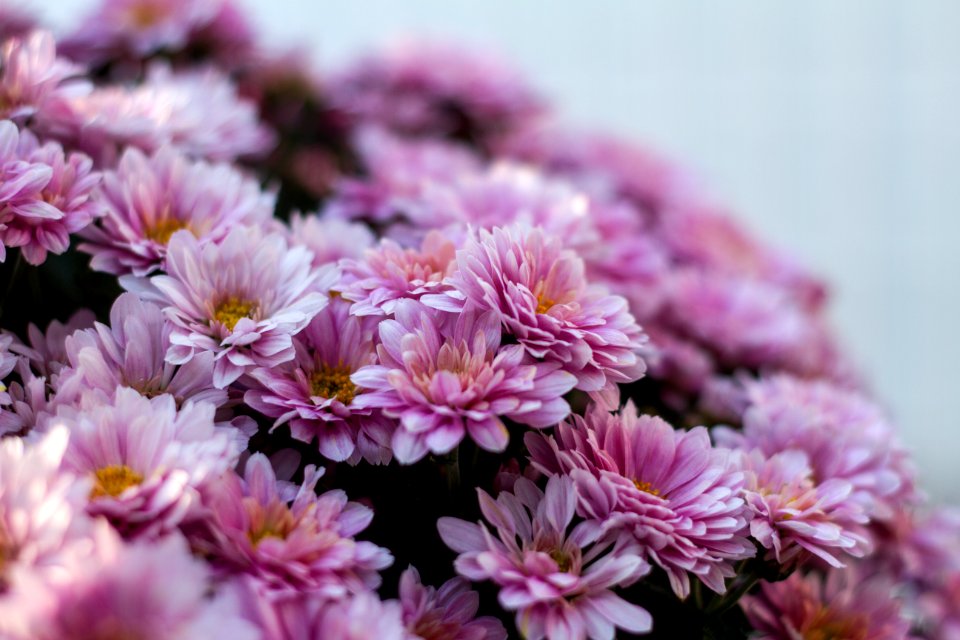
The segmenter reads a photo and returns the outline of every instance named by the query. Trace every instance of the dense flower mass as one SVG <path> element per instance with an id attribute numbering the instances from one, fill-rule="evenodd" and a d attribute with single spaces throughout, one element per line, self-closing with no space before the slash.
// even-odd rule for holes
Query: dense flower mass
<path id="1" fill-rule="evenodd" d="M 223 639 L 228 640 L 603 640 L 648 633 L 664 638 L 928 640 L 960 639 L 960 513 L 927 504 L 893 428 L 828 327 L 826 285 L 787 255 L 756 238 L 675 163 L 611 134 L 571 130 L 551 114 L 540 92 L 502 62 L 446 44 L 411 40 L 338 68 L 315 67 L 306 53 L 268 53 L 236 0 L 103 0 L 59 42 L 20 5 L 0 0 L 0 638 L 15 640 Z"/>

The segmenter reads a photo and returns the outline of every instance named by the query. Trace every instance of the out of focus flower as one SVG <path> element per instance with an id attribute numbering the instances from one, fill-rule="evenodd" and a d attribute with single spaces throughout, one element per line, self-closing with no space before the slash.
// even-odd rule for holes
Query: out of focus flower
<path id="1" fill-rule="evenodd" d="M 273 146 L 273 136 L 258 120 L 255 105 L 238 97 L 235 86 L 220 72 L 212 68 L 173 73 L 168 66 L 154 65 L 148 69 L 144 83 L 132 87 L 108 86 L 97 88 L 88 94 L 65 101 L 55 110 L 45 111 L 38 125 L 47 133 L 85 150 L 103 164 L 113 164 L 123 146 L 134 146 L 150 153 L 165 145 L 171 145 L 188 155 L 218 161 L 229 161 L 241 156 L 256 156 L 267 152 Z"/>
<path id="2" fill-rule="evenodd" d="M 632 535 L 646 555 L 666 571 L 674 592 L 683 599 L 690 593 L 690 573 L 719 594 L 725 591 L 724 579 L 734 575 L 733 562 L 755 555 L 755 547 L 747 538 L 747 511 L 740 493 L 745 479 L 727 450 L 712 448 L 706 428 L 698 427 L 688 431 L 676 430 L 658 416 L 640 416 L 631 401 L 616 415 L 597 407 L 588 412 L 585 419 L 578 416 L 558 426 L 553 437 L 529 433 L 525 440 L 534 464 L 548 475 L 570 474 L 576 482 L 580 511 L 599 535 Z"/>
<path id="3" fill-rule="evenodd" d="M 351 313 L 358 315 L 390 315 L 394 313 L 399 301 L 406 299 L 418 299 L 427 294 L 443 292 L 449 288 L 443 281 L 454 270 L 456 249 L 453 243 L 439 231 L 430 231 L 419 249 L 405 249 L 391 239 L 384 239 L 375 248 L 367 250 L 361 259 L 346 260 L 340 265 L 344 273 L 343 284 L 337 285 L 344 298 L 353 302 Z"/>
<path id="4" fill-rule="evenodd" d="M 299 592 L 326 598 L 337 598 L 375 588 L 381 583 L 378 571 L 390 565 L 393 559 L 388 551 L 366 541 L 357 541 L 352 538 L 368 526 L 373 516 L 371 509 L 354 502 L 348 502 L 344 491 L 336 490 L 316 496 L 315 486 L 323 472 L 310 465 L 305 468 L 303 484 L 297 489 L 279 485 L 268 458 L 258 452 L 247 460 L 244 480 L 229 472 L 210 491 L 206 504 L 210 512 L 210 521 L 192 536 L 193 546 L 206 555 L 225 572 L 251 575 L 267 594 L 283 597 Z"/>
<path id="5" fill-rule="evenodd" d="M 173 326 L 166 321 L 159 306 L 140 300 L 138 296 L 129 292 L 120 295 L 111 307 L 109 327 L 98 322 L 92 328 L 76 332 L 65 339 L 66 358 L 69 362 L 56 384 L 58 404 L 77 404 L 83 396 L 98 392 L 104 399 L 112 398 L 117 388 L 128 387 L 147 397 L 170 394 L 179 406 L 187 401 L 208 402 L 220 408 L 227 400 L 227 392 L 213 387 L 213 354 L 207 353 L 199 354 L 178 368 L 164 360 Z"/>
<path id="6" fill-rule="evenodd" d="M 47 102 L 65 99 L 75 94 L 83 94 L 90 88 L 86 82 L 66 82 L 71 78 L 79 75 L 82 70 L 68 61 L 57 57 L 55 40 L 48 31 L 34 31 L 19 37 L 11 38 L 0 44 L 0 118 L 23 122 L 46 106 Z M 0 9 L 0 24 L 6 19 Z M 8 26 L 4 23 L 1 30 Z"/>
<path id="7" fill-rule="evenodd" d="M 933 640 L 960 640 L 960 573 L 955 572 L 945 577 L 943 582 L 935 586 L 926 588 L 919 596 L 917 604 L 918 613 L 922 619 L 921 637 Z"/>
<path id="8" fill-rule="evenodd" d="M 94 515 L 103 515 L 125 536 L 156 537 L 171 531 L 199 507 L 199 490 L 237 463 L 239 450 L 229 429 L 214 427 L 214 406 L 206 403 L 188 403 L 178 410 L 173 396 L 164 395 L 149 399 L 128 388 L 119 388 L 110 404 L 89 404 L 78 409 L 62 406 L 52 423 L 68 425 L 70 432 L 70 443 L 62 464 L 66 471 L 94 480 L 89 496 L 88 511 Z"/>
<path id="9" fill-rule="evenodd" d="M 308 443 L 316 439 L 320 453 L 331 460 L 356 462 L 362 457 L 371 462 L 388 462 L 390 458 L 389 442 L 393 427 L 392 422 L 368 407 L 361 407 L 355 400 L 366 392 L 351 381 L 350 376 L 363 366 L 376 363 L 377 359 L 373 339 L 376 322 L 350 315 L 348 303 L 336 301 L 315 316 L 308 326 L 294 338 L 295 360 L 275 367 L 254 369 L 250 375 L 259 385 L 247 391 L 244 398 L 246 403 L 267 416 L 276 418 L 275 427 L 288 423 L 293 437 Z"/>
<path id="10" fill-rule="evenodd" d="M 290 244 L 294 246 L 303 245 L 313 253 L 313 264 L 318 267 L 328 263 L 333 263 L 343 259 L 360 259 L 366 250 L 375 244 L 375 236 L 367 226 L 335 218 L 295 213 L 290 218 Z"/>
<path id="11" fill-rule="evenodd" d="M 538 428 L 549 427 L 569 414 L 569 406 L 562 397 L 577 381 L 553 362 L 532 363 L 519 345 L 501 346 L 500 322 L 494 313 L 467 308 L 458 316 L 435 317 L 436 313 L 413 301 L 404 301 L 395 307 L 396 319 L 382 321 L 379 326 L 381 344 L 377 347 L 381 364 L 364 367 L 351 376 L 352 383 L 369 391 L 354 399 L 359 406 L 377 408 L 401 421 L 391 440 L 397 460 L 408 463 L 421 459 L 427 452 L 448 453 L 468 434 L 483 449 L 502 452 L 507 445 L 509 434 L 502 417 Z"/>
<path id="12" fill-rule="evenodd" d="M 163 267 L 168 243 L 173 233 L 180 230 L 188 230 L 201 244 L 220 241 L 236 225 L 265 225 L 272 220 L 274 196 L 262 191 L 254 179 L 246 177 L 230 165 L 191 161 L 171 148 L 163 148 L 149 157 L 131 147 L 122 156 L 117 168 L 104 174 L 101 198 L 106 213 L 99 224 L 86 228 L 80 249 L 92 253 L 91 268 L 119 275 L 131 273 L 140 277 Z"/>
<path id="13" fill-rule="evenodd" d="M 192 557 L 182 536 L 172 535 L 154 543 L 142 542 L 126 544 L 107 527 L 99 527 L 96 536 L 96 551 L 85 566 L 71 575 L 70 579 L 52 589 L 54 605 L 41 616 L 36 617 L 30 637 L 35 640 L 61 640 L 65 638 L 214 638 L 224 640 L 258 640 L 256 627 L 244 620 L 236 600 L 225 597 L 210 597 L 211 583 L 209 571 L 203 562 Z"/>
<path id="14" fill-rule="evenodd" d="M 834 478 L 815 484 L 805 453 L 793 450 L 785 451 L 766 458 L 757 450 L 743 454 L 746 482 L 743 490 L 746 502 L 753 515 L 750 521 L 750 535 L 772 554 L 778 563 L 789 566 L 805 552 L 816 556 L 834 567 L 844 566 L 843 555 L 862 557 L 870 547 L 862 529 L 868 519 L 861 506 L 850 498 L 854 487 L 847 481 Z"/>
<path id="15" fill-rule="evenodd" d="M 368 56 L 333 76 L 328 89 L 333 103 L 340 108 L 354 114 L 362 122 L 379 124 L 402 134 L 444 137 L 482 142 L 495 134 L 518 127 L 540 113 L 544 103 L 509 66 L 492 57 L 472 53 L 452 44 L 409 40 L 397 42 L 382 52 Z"/>
<path id="16" fill-rule="evenodd" d="M 24 258 L 29 264 L 38 265 L 44 262 L 48 253 L 61 254 L 69 247 L 69 235 L 87 226 L 100 212 L 99 206 L 90 195 L 100 180 L 100 174 L 93 171 L 90 158 L 78 153 L 65 154 L 63 148 L 53 141 L 41 145 L 29 131 L 19 131 L 11 121 L 0 121 L 0 225 L 0 262 L 5 258 L 5 247 L 20 247 Z"/>
<path id="17" fill-rule="evenodd" d="M 11 37 L 22 37 L 32 30 L 36 24 L 36 17 L 31 11 L 26 8 L 26 0 L 4 0 L 0 7 L 0 40 L 5 40 Z"/>
<path id="18" fill-rule="evenodd" d="M 500 587 L 499 602 L 504 609 L 516 611 L 516 624 L 523 636 L 531 640 L 602 639 L 614 637 L 615 629 L 641 634 L 651 629 L 652 619 L 647 611 L 622 599 L 612 589 L 632 584 L 648 572 L 649 568 L 637 549 L 629 545 L 596 544 L 596 529 L 581 524 L 568 531 L 574 517 L 576 498 L 573 482 L 569 478 L 557 476 L 548 481 L 545 493 L 524 477 L 517 480 L 514 494 L 503 492 L 495 500 L 478 488 L 478 495 L 483 516 L 496 528 L 496 538 L 484 524 L 475 524 L 449 517 L 440 518 L 437 526 L 445 544 L 460 554 L 455 563 L 458 573 L 473 581 L 491 580 Z"/>
<path id="19" fill-rule="evenodd" d="M 96 317 L 90 309 L 79 309 L 69 317 L 66 323 L 62 323 L 57 320 L 52 320 L 45 331 L 41 331 L 37 326 L 31 323 L 27 330 L 28 344 L 17 343 L 11 349 L 26 358 L 32 371 L 37 375 L 46 377 L 53 384 L 64 366 L 68 364 L 66 341 L 67 337 L 76 331 L 93 327 Z"/>
<path id="20" fill-rule="evenodd" d="M 804 576 L 797 572 L 785 580 L 774 583 L 763 583 L 759 594 L 746 596 L 741 601 L 742 607 L 755 631 L 757 640 L 782 640 L 788 638 L 846 638 L 860 640 L 904 640 L 909 637 L 910 625 L 900 614 L 900 604 L 895 594 L 894 585 L 882 577 L 860 579 L 851 570 L 839 571 L 828 572 L 825 580 L 815 574 Z"/>
<path id="21" fill-rule="evenodd" d="M 559 240 L 545 235 L 541 229 L 514 225 L 475 232 L 457 254 L 457 270 L 447 281 L 454 289 L 442 295 L 425 296 L 424 303 L 446 310 L 459 311 L 466 301 L 481 309 L 495 312 L 507 333 L 513 336 L 534 357 L 560 363 L 563 368 L 577 377 L 577 388 L 587 391 L 597 391 L 618 383 L 635 381 L 643 375 L 646 365 L 638 353 L 647 339 L 628 310 L 626 300 L 587 284 L 582 260 L 571 251 L 563 249 Z"/>
<path id="22" fill-rule="evenodd" d="M 476 617 L 479 606 L 479 594 L 469 589 L 469 582 L 459 577 L 449 580 L 438 589 L 423 585 L 416 569 L 410 566 L 400 577 L 399 597 L 403 610 L 403 620 L 409 634 L 422 640 L 506 640 L 507 633 L 502 623 L 494 617 Z"/>
<path id="23" fill-rule="evenodd" d="M 715 437 L 721 444 L 747 449 L 758 449 L 767 457 L 792 449 L 804 452 L 818 484 L 834 479 L 845 480 L 854 487 L 849 499 L 860 504 L 871 519 L 887 521 L 916 498 L 913 473 L 904 450 L 895 437 L 894 430 L 878 407 L 859 393 L 840 388 L 826 381 L 806 381 L 782 375 L 748 383 L 746 390 L 749 405 L 744 414 L 742 433 L 726 429 L 715 429 Z"/>
<path id="24" fill-rule="evenodd" d="M 291 337 L 306 327 L 312 317 L 326 305 L 328 300 L 322 293 L 311 290 L 319 274 L 311 268 L 311 254 L 302 247 L 289 247 L 283 237 L 258 228 L 236 227 L 218 244 L 202 244 L 188 231 L 177 231 L 169 240 L 167 254 L 167 275 L 154 276 L 148 282 L 129 279 L 123 282 L 143 295 L 157 298 L 173 326 L 166 358 L 170 364 L 184 365 L 197 355 L 206 352 L 214 353 L 214 386 L 222 389 L 256 366 L 272 367 L 295 358 Z"/>
<path id="25" fill-rule="evenodd" d="M 331 600 L 301 594 L 283 599 L 265 606 L 262 601 L 253 601 L 261 610 L 261 623 L 264 633 L 263 640 L 315 640 L 319 639 L 352 640 L 411 640 L 403 625 L 401 606 L 397 601 L 382 601 L 374 594 L 366 591 L 346 598 Z"/>

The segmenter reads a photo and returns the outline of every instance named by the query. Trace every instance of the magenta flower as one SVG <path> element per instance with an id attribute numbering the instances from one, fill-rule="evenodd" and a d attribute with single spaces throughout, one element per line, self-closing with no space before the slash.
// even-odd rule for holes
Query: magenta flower
<path id="1" fill-rule="evenodd" d="M 260 622 L 263 633 L 263 640 L 315 640 L 319 639 L 352 640 L 412 640 L 405 630 L 401 615 L 401 607 L 397 601 L 381 601 L 375 594 L 364 591 L 352 596 L 335 600 L 329 600 L 310 595 L 300 594 L 267 604 L 261 600 L 253 599 L 252 604 L 260 609 Z"/>
<path id="2" fill-rule="evenodd" d="M 628 310 L 626 300 L 588 285 L 584 277 L 584 263 L 573 252 L 563 249 L 558 239 L 545 236 L 542 230 L 516 225 L 473 234 L 457 254 L 457 271 L 446 281 L 455 289 L 444 294 L 424 297 L 425 304 L 457 312 L 465 301 L 496 314 L 507 333 L 515 337 L 533 357 L 555 362 L 577 377 L 577 388 L 587 391 L 598 391 L 615 383 L 636 381 L 644 374 L 646 364 L 639 354 L 646 338 Z"/>
<path id="3" fill-rule="evenodd" d="M 87 156 L 75 153 L 65 154 L 63 148 L 52 142 L 41 145 L 29 131 L 19 131 L 11 121 L 0 121 L 0 228 L 0 262 L 5 258 L 5 247 L 20 247 L 24 257 L 29 264 L 38 265 L 44 262 L 48 253 L 61 254 L 69 247 L 69 235 L 87 226 L 100 212 L 99 206 L 90 195 L 100 179 L 100 174 L 92 171 L 92 162 Z"/>
<path id="4" fill-rule="evenodd" d="M 288 423 L 293 437 L 308 443 L 316 439 L 320 453 L 331 460 L 357 462 L 362 457 L 371 463 L 388 462 L 391 456 L 389 445 L 394 423 L 369 407 L 363 407 L 356 401 L 365 391 L 354 384 L 349 377 L 362 367 L 378 362 L 373 338 L 376 321 L 349 315 L 350 305 L 342 301 L 336 301 L 315 316 L 309 325 L 294 338 L 295 360 L 275 367 L 254 369 L 250 375 L 259 385 L 245 392 L 245 403 L 265 415 L 275 418 L 274 428 Z"/>
<path id="5" fill-rule="evenodd" d="M 427 294 L 444 292 L 449 288 L 443 280 L 454 271 L 456 249 L 453 243 L 440 232 L 431 230 L 426 236 L 420 249 L 405 249 L 390 239 L 383 239 L 377 247 L 366 251 L 362 259 L 344 260 L 340 265 L 344 275 L 343 282 L 338 287 L 344 298 L 353 302 L 351 313 L 358 315 L 393 315 L 400 300 L 409 299 L 417 300 Z"/>
<path id="6" fill-rule="evenodd" d="M 30 637 L 36 640 L 60 640 L 67 638 L 215 638 L 223 640 L 256 640 L 260 637 L 255 627 L 244 619 L 238 601 L 227 596 L 210 597 L 211 583 L 209 570 L 203 562 L 193 557 L 182 536 L 172 535 L 154 543 L 142 542 L 126 544 L 106 526 L 96 529 L 96 551 L 79 570 L 72 573 L 64 583 L 52 588 L 55 604 L 41 616 L 36 615 Z"/>
<path id="7" fill-rule="evenodd" d="M 19 37 L 10 38 L 0 45 L 0 118 L 23 122 L 51 102 L 85 92 L 90 88 L 87 82 L 66 82 L 83 70 L 56 55 L 56 45 L 52 35 L 45 31 L 34 31 Z M 0 22 L 4 22 L 8 16 L 0 16 Z"/>
<path id="8" fill-rule="evenodd" d="M 825 580 L 814 574 L 803 576 L 798 572 L 780 582 L 763 584 L 759 594 L 746 596 L 741 600 L 741 605 L 759 640 L 781 640 L 787 638 L 841 638 L 853 640 L 906 640 L 909 636 L 910 624 L 900 613 L 900 606 L 892 583 L 880 576 L 862 579 L 850 570 L 840 571 L 830 571 Z"/>
<path id="9" fill-rule="evenodd" d="M 413 301 L 403 301 L 395 307 L 396 319 L 382 321 L 379 326 L 381 343 L 377 348 L 381 364 L 361 368 L 351 378 L 353 384 L 369 391 L 354 398 L 359 407 L 380 408 L 386 415 L 401 420 L 392 440 L 394 453 L 401 463 L 416 462 L 429 452 L 448 453 L 468 434 L 482 448 L 493 451 L 505 450 L 509 436 L 503 417 L 538 428 L 549 427 L 566 416 L 571 409 L 562 396 L 574 386 L 575 378 L 555 364 L 531 362 L 519 345 L 502 346 L 499 322 L 495 314 L 468 307 L 458 316 L 436 313 Z"/>
<path id="10" fill-rule="evenodd" d="M 312 269 L 310 252 L 301 247 L 289 247 L 283 237 L 257 228 L 236 227 L 218 244 L 202 244 L 190 233 L 181 230 L 172 236 L 167 251 L 167 275 L 154 276 L 149 281 L 152 288 L 143 281 L 124 278 L 124 285 L 160 302 L 173 326 L 166 358 L 170 364 L 183 365 L 201 353 L 209 352 L 214 354 L 213 380 L 216 388 L 223 388 L 257 366 L 273 367 L 296 357 L 292 340 L 327 303 L 326 295 L 311 289 L 319 274 Z"/>
<path id="11" fill-rule="evenodd" d="M 715 430 L 715 437 L 722 444 L 750 450 L 756 448 L 768 457 L 784 451 L 795 450 L 805 453 L 814 476 L 820 484 L 832 479 L 844 480 L 852 485 L 853 493 L 848 499 L 859 504 L 872 520 L 890 520 L 896 512 L 915 500 L 914 475 L 904 450 L 894 435 L 894 430 L 877 406 L 858 393 L 840 388 L 826 381 L 805 381 L 782 375 L 749 383 L 746 390 L 749 406 L 743 414 L 743 433 L 722 429 Z"/>
<path id="12" fill-rule="evenodd" d="M 294 213 L 290 220 L 289 243 L 294 246 L 303 245 L 313 253 L 313 264 L 317 267 L 344 259 L 360 259 L 366 250 L 374 245 L 375 239 L 371 230 L 362 224 L 352 223 L 341 219 Z"/>
<path id="13" fill-rule="evenodd" d="M 423 585 L 416 569 L 411 566 L 400 576 L 399 597 L 403 610 L 403 618 L 408 634 L 422 640 L 506 640 L 507 633 L 502 623 L 494 617 L 475 617 L 479 606 L 479 595 L 469 589 L 469 583 L 461 577 L 453 578 L 437 589 Z"/>
<path id="14" fill-rule="evenodd" d="M 343 491 L 335 490 L 316 496 L 315 486 L 323 472 L 310 465 L 306 467 L 303 484 L 298 489 L 280 486 L 267 458 L 258 452 L 247 460 L 244 480 L 232 473 L 225 475 L 211 490 L 206 500 L 210 515 L 207 523 L 192 534 L 192 544 L 225 572 L 247 574 L 255 579 L 266 593 L 280 597 L 309 592 L 319 597 L 335 598 L 376 588 L 380 582 L 378 571 L 390 565 L 393 559 L 388 551 L 366 541 L 356 541 L 353 537 L 368 526 L 374 515 L 369 508 L 347 500 Z"/>
<path id="15" fill-rule="evenodd" d="M 399 133 L 476 140 L 519 126 L 541 112 L 542 101 L 509 66 L 498 60 L 466 51 L 456 45 L 438 42 L 399 41 L 381 53 L 369 56 L 334 76 L 328 88 L 334 105 L 356 115 L 362 122 L 379 124 Z"/>
<path id="16" fill-rule="evenodd" d="M 266 225 L 272 218 L 274 199 L 272 194 L 264 193 L 254 179 L 245 176 L 230 165 L 191 161 L 171 148 L 163 148 L 148 157 L 134 147 L 125 151 L 116 170 L 105 172 L 102 191 L 105 214 L 98 225 L 88 227 L 83 235 L 87 241 L 79 248 L 92 254 L 91 268 L 119 275 L 130 273 L 143 276 L 163 267 L 168 243 L 174 232 L 185 229 L 195 236 L 200 244 L 221 241 L 235 225 Z"/>
<path id="17" fill-rule="evenodd" d="M 61 371 L 69 363 L 65 344 L 67 337 L 76 331 L 93 327 L 97 316 L 88 309 L 79 309 L 64 323 L 54 320 L 50 322 L 45 331 L 41 331 L 37 326 L 31 323 L 27 329 L 28 344 L 16 343 L 12 346 L 12 350 L 26 358 L 32 371 L 37 375 L 46 377 L 53 385 Z"/>
<path id="18" fill-rule="evenodd" d="M 675 430 L 658 416 L 640 416 L 631 401 L 617 414 L 611 414 L 599 407 L 558 426 L 554 437 L 530 433 L 525 439 L 533 463 L 547 474 L 570 474 L 576 482 L 579 511 L 598 532 L 613 536 L 628 534 L 635 538 L 646 555 L 666 571 L 675 594 L 684 599 L 690 592 L 689 573 L 720 594 L 725 590 L 724 579 L 735 574 L 732 562 L 755 555 L 755 547 L 747 538 L 747 511 L 740 493 L 745 479 L 726 450 L 712 448 L 706 428 L 700 427 L 687 431 Z"/>
<path id="19" fill-rule="evenodd" d="M 22 37 L 34 29 L 36 24 L 36 15 L 26 7 L 26 0 L 5 0 L 0 9 L 0 40 L 5 40 L 12 37 Z"/>
<path id="20" fill-rule="evenodd" d="M 743 454 L 746 481 L 743 491 L 746 502 L 753 515 L 750 521 L 750 533 L 780 564 L 790 566 L 796 560 L 803 562 L 805 554 L 812 554 L 834 567 L 844 567 L 843 556 L 862 557 L 869 548 L 869 542 L 862 527 L 869 521 L 860 505 L 850 499 L 854 487 L 845 480 L 829 479 L 817 484 L 803 452 L 788 450 L 766 458 L 758 450 Z"/>
<path id="21" fill-rule="evenodd" d="M 454 565 L 458 573 L 472 581 L 491 580 L 500 587 L 499 602 L 504 609 L 516 611 L 516 624 L 522 635 L 531 640 L 613 639 L 616 627 L 635 634 L 651 630 L 652 619 L 647 611 L 622 599 L 612 589 L 630 585 L 646 574 L 650 568 L 632 545 L 597 543 L 596 529 L 581 523 L 567 533 L 574 516 L 576 498 L 573 483 L 569 478 L 558 476 L 549 480 L 545 493 L 524 477 L 517 480 L 515 493 L 501 493 L 496 500 L 478 488 L 480 505 L 484 516 L 496 529 L 496 538 L 484 524 L 475 524 L 449 517 L 439 518 L 437 525 L 443 541 L 459 555 Z"/>
<path id="22" fill-rule="evenodd" d="M 231 429 L 215 427 L 213 404 L 188 402 L 178 411 L 173 396 L 163 395 L 149 399 L 128 388 L 118 388 L 110 404 L 87 403 L 78 409 L 61 406 L 52 424 L 66 424 L 70 430 L 70 442 L 63 461 L 63 469 L 94 481 L 89 496 L 88 511 L 94 515 L 104 515 L 124 536 L 153 538 L 170 532 L 198 510 L 200 493 L 204 486 L 235 465 L 240 454 Z"/>

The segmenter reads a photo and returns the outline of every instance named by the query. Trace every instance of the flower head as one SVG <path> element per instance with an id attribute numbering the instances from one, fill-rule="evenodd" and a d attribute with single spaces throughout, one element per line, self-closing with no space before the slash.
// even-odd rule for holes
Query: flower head
<path id="1" fill-rule="evenodd" d="M 410 567 L 401 574 L 399 590 L 400 602 L 403 608 L 403 620 L 409 634 L 422 640 L 505 640 L 508 634 L 500 621 L 491 617 L 476 617 L 480 596 L 469 589 L 469 583 L 461 577 L 453 578 L 437 589 L 422 584 L 416 568 Z"/>
<path id="2" fill-rule="evenodd" d="M 211 519 L 191 537 L 194 547 L 206 554 L 225 572 L 246 574 L 253 577 L 267 593 L 279 596 L 309 592 L 319 597 L 337 598 L 375 588 L 380 584 L 378 571 L 390 565 L 393 559 L 386 550 L 366 541 L 356 541 L 353 537 L 368 526 L 374 514 L 369 508 L 347 500 L 343 491 L 335 490 L 316 496 L 315 487 L 323 471 L 311 466 L 306 467 L 304 483 L 292 491 L 280 486 L 267 458 L 258 452 L 247 459 L 244 479 L 231 473 L 224 476 L 210 491 L 206 502 Z"/>
<path id="3" fill-rule="evenodd" d="M 576 498 L 573 482 L 569 478 L 557 476 L 550 479 L 544 493 L 525 477 L 517 480 L 514 494 L 502 492 L 495 500 L 478 488 L 480 504 L 484 517 L 496 528 L 496 538 L 486 526 L 446 517 L 440 519 L 437 526 L 445 544 L 460 554 L 455 563 L 456 571 L 472 581 L 491 580 L 500 587 L 499 602 L 505 609 L 517 611 L 516 623 L 523 636 L 532 639 L 597 639 L 613 637 L 615 627 L 638 634 L 651 629 L 651 615 L 643 609 L 622 599 L 612 589 L 631 584 L 647 573 L 650 568 L 632 545 L 597 543 L 594 528 L 580 524 L 568 532 L 574 517 Z"/>
<path id="4" fill-rule="evenodd" d="M 92 254 L 91 268 L 119 275 L 131 273 L 140 277 L 163 267 L 168 243 L 174 232 L 184 229 L 195 236 L 200 244 L 221 241 L 233 227 L 239 225 L 258 226 L 272 220 L 274 197 L 262 191 L 256 181 L 242 174 L 230 165 L 192 161 L 171 148 L 163 148 L 148 157 L 136 148 L 129 148 L 123 154 L 116 169 L 105 173 L 101 197 L 106 213 L 97 226 L 88 227 L 84 234 L 87 241 L 79 247 Z"/>
<path id="5" fill-rule="evenodd" d="M 438 314 L 414 301 L 403 301 L 395 307 L 396 319 L 382 321 L 379 326 L 381 343 L 378 347 L 380 363 L 362 368 L 351 377 L 353 384 L 370 391 L 355 398 L 360 407 L 380 408 L 387 416 L 399 418 L 400 425 L 393 435 L 393 452 L 402 463 L 420 460 L 428 452 L 447 453 L 457 446 L 466 433 L 484 449 L 501 452 L 506 447 L 509 435 L 502 417 L 539 428 L 550 426 L 569 414 L 569 407 L 562 397 L 576 383 L 573 376 L 559 369 L 557 363 L 533 363 L 519 345 L 502 345 L 499 321 L 494 313 L 467 307 L 461 315 Z"/>
<path id="6" fill-rule="evenodd" d="M 313 254 L 313 264 L 318 267 L 330 263 L 334 263 L 342 259 L 361 259 L 365 250 L 374 245 L 375 239 L 370 229 L 364 225 L 335 218 L 295 213 L 290 218 L 290 244 L 306 246 Z"/>
<path id="7" fill-rule="evenodd" d="M 616 415 L 597 407 L 557 427 L 554 437 L 529 433 L 525 441 L 535 465 L 548 474 L 570 474 L 576 482 L 580 513 L 603 534 L 633 536 L 648 557 L 665 569 L 676 594 L 684 598 L 690 591 L 689 573 L 694 575 L 719 594 L 725 590 L 724 578 L 734 576 L 733 561 L 753 556 L 756 550 L 746 537 L 747 513 L 740 491 L 745 480 L 726 450 L 712 448 L 707 430 L 701 426 L 689 431 L 675 430 L 659 417 L 639 415 L 631 401 Z"/>
<path id="8" fill-rule="evenodd" d="M 308 325 L 311 318 L 327 304 L 327 296 L 311 289 L 319 274 L 312 269 L 309 251 L 301 247 L 290 248 L 283 237 L 257 228 L 236 227 L 218 244 L 202 244 L 188 231 L 178 231 L 172 236 L 167 249 L 167 275 L 154 276 L 149 280 L 153 290 L 141 281 L 125 280 L 126 285 L 157 299 L 173 326 L 166 358 L 171 364 L 184 365 L 198 354 L 209 352 L 214 355 L 214 386 L 222 389 L 256 366 L 274 366 L 295 358 L 291 337 Z"/>
<path id="9" fill-rule="evenodd" d="M 596 391 L 617 383 L 638 380 L 645 372 L 645 364 L 639 353 L 646 338 L 628 310 L 626 300 L 589 285 L 584 278 L 584 263 L 573 252 L 562 248 L 559 240 L 545 235 L 542 229 L 514 225 L 475 232 L 457 254 L 457 270 L 446 280 L 453 289 L 445 294 L 424 298 L 426 304 L 453 311 L 460 309 L 464 301 L 495 313 L 507 333 L 513 336 L 533 357 L 555 362 L 577 377 L 577 389 Z"/>
<path id="10" fill-rule="evenodd" d="M 54 101 L 66 98 L 73 94 L 85 92 L 89 87 L 85 82 L 66 82 L 72 77 L 81 74 L 81 69 L 56 55 L 56 45 L 52 35 L 45 31 L 34 31 L 28 34 L 8 39 L 0 45 L 0 117 L 20 122 L 25 120 Z M 0 22 L 5 22 L 7 16 L 0 16 Z"/>

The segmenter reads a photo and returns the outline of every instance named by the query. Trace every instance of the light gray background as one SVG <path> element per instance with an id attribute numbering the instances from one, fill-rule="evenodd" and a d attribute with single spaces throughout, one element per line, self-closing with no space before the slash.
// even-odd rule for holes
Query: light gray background
<path id="1" fill-rule="evenodd" d="M 496 48 L 519 64 L 573 122 L 604 127 L 644 140 L 691 165 L 711 191 L 770 240 L 793 252 L 834 283 L 833 321 L 899 423 L 929 492 L 939 499 L 960 503 L 960 424 L 955 407 L 960 399 L 960 326 L 960 251 L 960 2 L 817 1 L 791 2 L 750 1 L 516 0 L 387 0 L 356 2 L 308 0 L 246 1 L 267 40 L 281 45 L 300 41 L 314 49 L 321 63 L 332 64 L 400 33 L 427 33 Z M 50 23 L 65 26 L 92 0 L 37 0 Z"/>

